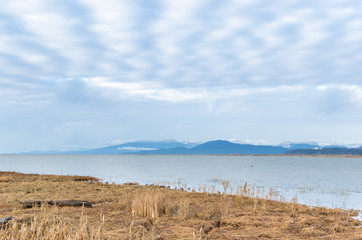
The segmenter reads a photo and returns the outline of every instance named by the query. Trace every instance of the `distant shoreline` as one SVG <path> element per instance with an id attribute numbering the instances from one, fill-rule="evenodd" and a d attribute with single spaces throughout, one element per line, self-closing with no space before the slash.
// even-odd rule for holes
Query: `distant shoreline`
<path id="1" fill-rule="evenodd" d="M 242 155 L 232 154 L 229 156 L 277 156 L 288 157 L 292 156 L 305 157 L 314 157 L 331 158 L 362 158 L 362 155 L 325 155 L 321 154 L 317 155 L 311 155 L 303 154 L 305 155 L 299 154 L 291 154 L 273 155 L 262 155 L 258 154 L 248 155 Z"/>
<path id="2" fill-rule="evenodd" d="M 339 155 L 335 154 L 331 155 L 323 154 L 314 155 L 302 154 L 111 154 L 95 153 L 91 154 L 69 153 L 0 153 L 0 155 L 121 155 L 119 156 L 126 155 L 135 155 L 160 156 L 255 156 L 266 157 L 270 156 L 277 157 L 308 157 L 329 158 L 362 158 L 362 155 Z"/>
<path id="3" fill-rule="evenodd" d="M 157 155 L 161 156 L 163 155 L 168 156 L 166 155 L 173 156 L 184 156 L 182 155 L 189 156 L 257 156 L 266 157 L 270 156 L 277 157 L 312 157 L 331 158 L 362 158 L 362 155 L 301 155 L 297 154 L 293 155 L 283 154 L 124 154 L 127 155 Z M 124 155 L 122 154 L 104 154 L 107 155 Z M 101 155 L 103 154 L 98 154 Z"/>

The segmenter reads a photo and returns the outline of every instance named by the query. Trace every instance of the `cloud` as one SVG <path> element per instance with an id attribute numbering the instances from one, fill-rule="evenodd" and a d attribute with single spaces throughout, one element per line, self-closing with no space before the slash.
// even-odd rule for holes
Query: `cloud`
<path id="1" fill-rule="evenodd" d="M 109 0 L 105 2 L 97 0 L 92 0 L 90 1 L 80 1 L 90 10 L 90 30 L 95 33 L 98 39 L 97 39 L 103 46 L 107 52 L 107 54 L 117 56 L 125 54 L 133 53 L 137 47 L 135 39 L 136 32 L 133 27 L 136 19 L 134 6 L 132 5 L 132 1 L 121 1 Z"/>
<path id="2" fill-rule="evenodd" d="M 354 103 L 352 98 L 351 97 L 351 93 L 348 89 L 352 88 L 350 87 L 352 86 L 336 86 L 332 85 L 332 86 L 317 86 L 318 92 L 316 100 L 317 108 L 318 112 L 319 112 L 327 114 L 339 112 L 344 112 L 349 109 L 351 108 L 351 107 Z"/>
<path id="3" fill-rule="evenodd" d="M 0 120 L 4 123 L 0 129 L 6 139 L 14 139 L 8 143 L 2 142 L 3 149 L 11 147 L 21 135 L 28 141 L 36 134 L 34 129 L 39 128 L 38 147 L 45 143 L 40 138 L 49 139 L 46 146 L 89 144 L 96 142 L 109 142 L 115 139 L 175 138 L 196 139 L 196 133 L 206 137 L 240 138 L 232 135 L 248 135 L 244 139 L 275 139 L 288 138 L 287 134 L 277 134 L 270 129 L 287 129 L 301 138 L 314 133 L 333 138 L 332 133 L 322 126 L 328 126 L 334 129 L 343 125 L 342 116 L 348 116 L 350 126 L 358 127 L 362 104 L 361 75 L 362 3 L 354 1 L 326 1 L 308 2 L 299 0 L 287 1 L 278 0 L 271 3 L 263 0 L 197 1 L 150 1 L 146 2 L 106 0 L 47 1 L 39 0 L 15 0 L 2 3 L 0 14 Z M 334 138 L 343 138 L 341 130 Z M 294 127 L 306 130 L 294 131 Z"/>
<path id="4" fill-rule="evenodd" d="M 355 66 L 361 61 L 351 52 L 356 50 L 357 42 L 350 51 L 341 49 L 332 56 L 333 62 L 329 61 L 331 54 L 330 49 L 334 49 L 342 42 L 358 41 L 358 22 L 358 10 L 352 7 L 347 8 L 338 2 L 333 3 L 322 10 L 318 4 L 306 4 L 300 1 L 289 3 L 278 1 L 272 5 L 267 5 L 262 1 L 231 1 L 227 4 L 217 1 L 212 2 L 202 1 L 184 1 L 180 3 L 165 1 L 140 5 L 132 1 L 83 1 L 45 4 L 41 1 L 24 1 L 16 0 L 6 5 L 7 13 L 13 21 L 15 17 L 19 30 L 16 36 L 7 35 L 6 39 L 2 41 L 3 51 L 16 56 L 19 62 L 12 65 L 29 65 L 35 67 L 37 75 L 64 75 L 74 77 L 95 77 L 99 76 L 118 77 L 120 81 L 152 81 L 175 86 L 202 86 L 232 84 L 275 84 L 288 84 L 308 81 L 312 78 L 320 78 L 327 69 L 344 62 L 346 67 L 352 60 Z M 20 33 L 25 37 L 23 42 L 14 42 Z"/>

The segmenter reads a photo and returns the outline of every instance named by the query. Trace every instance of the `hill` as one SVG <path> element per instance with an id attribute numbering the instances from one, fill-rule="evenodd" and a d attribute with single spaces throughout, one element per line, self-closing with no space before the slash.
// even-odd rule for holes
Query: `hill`
<path id="1" fill-rule="evenodd" d="M 222 140 L 218 140 L 214 141 L 210 141 L 196 146 L 191 148 L 185 148 L 181 147 L 175 148 L 154 150 L 148 151 L 141 151 L 137 153 L 142 154 L 199 154 L 222 155 L 229 155 L 233 154 L 248 155 L 256 154 L 266 155 L 270 154 L 275 155 L 280 155 L 285 153 L 288 149 L 281 147 L 272 146 L 264 145 L 260 145 L 240 144 Z"/>
<path id="2" fill-rule="evenodd" d="M 162 149 L 177 148 L 185 148 L 194 146 L 196 144 L 190 143 L 182 143 L 172 140 L 169 140 L 165 141 L 138 141 L 132 142 L 101 148 L 91 149 L 79 151 L 75 151 L 69 152 L 67 153 L 78 154 L 128 154 L 137 153 L 141 151 L 149 151 Z"/>
<path id="3" fill-rule="evenodd" d="M 39 151 L 27 152 L 23 154 L 197 154 L 220 155 L 292 155 L 362 155 L 362 148 L 349 148 L 339 145 L 322 146 L 317 143 L 285 143 L 278 146 L 266 145 L 258 145 L 234 143 L 228 141 L 222 140 L 209 141 L 202 144 L 188 143 L 187 142 L 183 143 L 172 140 L 167 140 L 165 141 L 136 141 L 107 147 L 90 149 L 85 149 L 74 151 L 53 151 L 43 152 Z"/>

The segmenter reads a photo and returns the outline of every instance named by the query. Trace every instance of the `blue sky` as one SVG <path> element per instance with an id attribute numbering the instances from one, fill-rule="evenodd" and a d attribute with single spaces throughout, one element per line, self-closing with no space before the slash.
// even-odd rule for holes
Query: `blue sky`
<path id="1" fill-rule="evenodd" d="M 170 139 L 201 142 L 216 139 L 231 139 L 242 142 L 275 144 L 286 141 L 307 141 L 314 140 L 327 143 L 362 143 L 362 0 L 323 0 L 313 1 L 291 0 L 219 0 L 148 1 L 108 0 L 12 0 L 1 2 L 0 15 L 0 153 L 34 150 L 69 149 L 104 146 L 132 140 L 147 139 L 155 140 Z"/>

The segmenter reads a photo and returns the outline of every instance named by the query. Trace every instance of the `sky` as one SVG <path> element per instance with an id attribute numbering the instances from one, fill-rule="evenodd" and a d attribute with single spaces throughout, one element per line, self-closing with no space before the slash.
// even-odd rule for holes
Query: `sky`
<path id="1" fill-rule="evenodd" d="M 314 1 L 296 0 L 178 0 L 3 0 L 0 9 L 0 153 L 21 152 L 35 150 L 65 150 L 106 146 L 134 140 L 155 140 L 174 139 L 179 141 L 202 142 L 210 140 L 223 139 L 251 143 L 276 144 L 288 141 L 315 141 L 327 143 L 362 143 L 362 0 L 318 0 Z"/>

